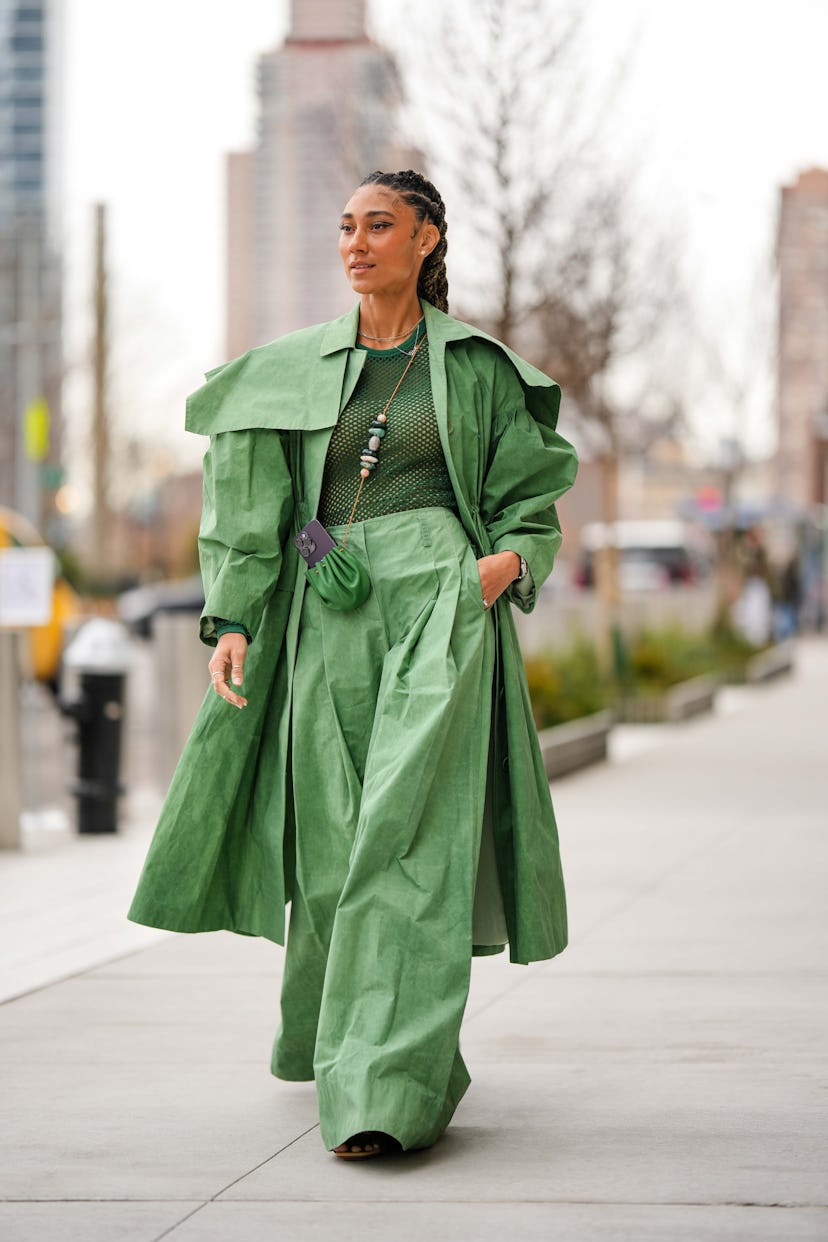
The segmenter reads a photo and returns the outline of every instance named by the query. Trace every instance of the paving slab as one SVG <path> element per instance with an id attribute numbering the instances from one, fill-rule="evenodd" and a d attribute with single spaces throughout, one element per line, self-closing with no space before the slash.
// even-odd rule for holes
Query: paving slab
<path id="1" fill-rule="evenodd" d="M 526 1242 L 715 1242 L 825 1242 L 828 1212 L 816 1210 L 681 1206 L 671 1208 L 631 1205 L 442 1202 L 438 1208 L 429 1203 L 341 1203 L 332 1222 L 329 1205 L 283 1202 L 234 1204 L 210 1203 L 166 1235 L 171 1242 L 272 1242 L 276 1236 L 300 1238 L 305 1242 L 387 1242 L 388 1238 L 400 1242 L 466 1242 L 500 1242 L 514 1236 Z"/>
<path id="2" fill-rule="evenodd" d="M 742 1203 L 817 1206 L 823 1202 L 828 1149 L 814 1140 L 820 1121 L 813 1081 L 804 1079 L 794 1095 L 771 1067 L 753 1068 L 739 1076 L 732 1065 L 617 1063 L 609 1056 L 601 1064 L 575 1070 L 568 1062 L 486 1064 L 476 1067 L 474 1084 L 455 1123 L 432 1151 L 405 1156 L 356 1173 L 345 1161 L 328 1168 L 318 1154 L 319 1134 L 313 1131 L 223 1193 L 221 1198 L 278 1201 L 293 1197 L 314 1200 L 406 1200 L 499 1202 L 572 1201 L 615 1203 Z"/>
<path id="3" fill-rule="evenodd" d="M 14 1150 L 6 1153 L 0 1173 L 0 1198 L 30 1200 L 208 1198 L 274 1155 L 316 1124 L 316 1105 L 312 1087 L 286 1085 L 277 1098 L 262 1064 L 171 1064 L 162 1058 L 155 1064 L 132 1065 L 126 1052 L 121 1068 L 89 1062 L 86 1066 L 56 1064 L 41 1068 L 35 1093 L 30 1080 L 4 1092 L 0 1121 L 6 1134 L 14 1133 Z M 33 1108 L 32 1095 L 41 1101 Z"/>
<path id="4" fill-rule="evenodd" d="M 147 789 L 135 792 L 119 833 L 81 836 L 59 833 L 29 843 L 31 847 L 19 853 L 0 852 L 0 1003 L 94 967 L 104 961 L 166 939 L 167 933 L 128 922 L 124 917 L 151 837 L 154 817 L 159 804 L 158 795 Z"/>
<path id="5" fill-rule="evenodd" d="M 143 1242 L 163 1236 L 190 1213 L 202 1205 L 198 1202 L 114 1202 L 0 1203 L 0 1236 L 4 1242 Z"/>
<path id="6" fill-rule="evenodd" d="M 493 999 L 479 1019 L 468 1021 L 464 1031 L 464 1053 L 474 1064 L 555 1060 L 591 1065 L 611 1057 L 616 1062 L 652 1064 L 671 1061 L 733 1064 L 775 1064 L 781 1075 L 812 1065 L 817 1072 L 828 1071 L 828 1045 L 825 1040 L 825 1002 L 819 990 L 803 986 L 802 977 L 780 979 L 772 975 L 712 975 L 700 990 L 698 976 L 649 973 L 645 976 L 621 973 L 545 976 L 539 972 L 518 991 Z M 515 1020 L 515 1008 L 532 1019 L 521 1028 Z"/>

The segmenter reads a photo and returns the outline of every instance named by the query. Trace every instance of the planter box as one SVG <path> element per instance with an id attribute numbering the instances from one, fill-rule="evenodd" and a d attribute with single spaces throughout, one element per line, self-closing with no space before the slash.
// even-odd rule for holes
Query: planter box
<path id="1" fill-rule="evenodd" d="M 723 679 L 729 685 L 761 684 L 777 677 L 790 674 L 794 668 L 794 644 L 790 642 L 782 642 L 760 652 L 747 660 L 742 669 L 731 669 L 724 672 Z"/>
<path id="2" fill-rule="evenodd" d="M 745 681 L 749 684 L 756 684 L 768 681 L 780 676 L 792 674 L 794 666 L 794 651 L 793 644 L 788 642 L 778 644 L 752 657 L 747 663 L 745 671 Z"/>
<path id="3" fill-rule="evenodd" d="M 713 710 L 717 685 L 716 679 L 711 675 L 703 675 L 678 684 L 660 694 L 635 696 L 623 699 L 619 706 L 618 719 L 626 723 L 671 723 L 683 721 Z"/>
<path id="4" fill-rule="evenodd" d="M 550 781 L 595 763 L 605 761 L 607 757 L 609 732 L 614 721 L 614 714 L 610 711 L 602 711 L 589 716 L 539 731 L 538 736 L 545 769 Z"/>

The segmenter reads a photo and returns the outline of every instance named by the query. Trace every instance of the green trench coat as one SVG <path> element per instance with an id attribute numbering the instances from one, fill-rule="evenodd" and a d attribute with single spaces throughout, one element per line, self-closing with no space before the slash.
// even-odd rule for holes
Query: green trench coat
<path id="1" fill-rule="evenodd" d="M 244 623 L 251 638 L 243 686 L 250 705 L 240 713 L 209 689 L 172 780 L 129 915 L 135 922 L 185 932 L 226 929 L 285 943 L 285 906 L 291 897 L 293 829 L 290 777 L 290 693 L 306 570 L 289 537 L 316 513 L 329 436 L 358 379 L 366 354 L 355 347 L 358 307 L 340 319 L 290 334 L 210 372 L 206 383 L 187 400 L 187 429 L 212 438 L 205 460 L 204 509 L 199 539 L 206 598 L 200 628 L 203 641 L 214 645 L 216 617 Z M 478 556 L 509 548 L 525 557 L 531 573 L 495 603 L 496 649 L 489 784 L 498 870 L 512 961 L 524 963 L 554 956 L 567 945 L 566 908 L 555 819 L 535 730 L 509 599 L 527 613 L 551 568 L 561 537 L 554 503 L 575 480 L 574 449 L 555 431 L 561 392 L 555 383 L 493 339 L 423 303 L 428 333 L 432 389 L 440 435 L 464 530 Z"/>

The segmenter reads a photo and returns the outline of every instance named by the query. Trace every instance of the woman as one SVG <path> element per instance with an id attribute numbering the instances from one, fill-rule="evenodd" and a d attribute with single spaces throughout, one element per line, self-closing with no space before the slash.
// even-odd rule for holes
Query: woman
<path id="1" fill-rule="evenodd" d="M 200 546 L 206 594 L 200 637 L 216 648 L 209 665 L 213 683 L 173 780 L 129 917 L 182 932 L 224 928 L 284 942 L 286 901 L 292 905 L 272 1072 L 285 1080 L 316 1080 L 323 1141 L 340 1157 L 358 1158 L 431 1145 L 443 1131 L 470 1081 L 457 1046 L 473 955 L 510 951 L 515 962 L 551 957 L 566 946 L 566 915 L 555 824 L 508 601 L 530 611 L 561 540 L 554 502 L 574 481 L 575 453 L 555 431 L 560 392 L 554 383 L 482 332 L 447 316 L 445 210 L 437 190 L 416 172 L 368 176 L 344 207 L 339 254 L 360 304 L 339 320 L 291 334 L 218 369 L 188 401 L 187 427 L 208 436 Z M 349 612 L 332 609 L 291 539 L 316 516 L 356 565 L 370 594 Z"/>

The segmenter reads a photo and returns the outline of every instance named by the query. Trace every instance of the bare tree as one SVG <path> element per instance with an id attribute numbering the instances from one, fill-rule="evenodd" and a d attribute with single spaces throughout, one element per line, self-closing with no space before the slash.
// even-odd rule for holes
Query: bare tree
<path id="1" fill-rule="evenodd" d="M 451 284 L 460 289 L 459 310 L 474 316 L 560 381 L 575 404 L 585 446 L 598 455 L 620 455 L 673 431 L 680 417 L 676 388 L 653 376 L 661 339 L 687 307 L 681 291 L 677 239 L 661 236 L 636 203 L 633 174 L 607 155 L 608 134 L 630 64 L 625 56 L 601 84 L 591 83 L 584 62 L 584 14 L 581 4 L 547 0 L 457 0 L 442 8 L 438 39 L 428 32 L 428 88 L 412 67 L 408 72 L 409 128 L 424 145 L 439 181 L 452 187 L 452 254 L 459 257 Z M 618 369 L 627 368 L 627 399 L 622 399 L 614 381 Z"/>
<path id="2" fill-rule="evenodd" d="M 764 256 L 752 273 L 746 295 L 739 303 L 738 312 L 714 322 L 695 327 L 695 345 L 702 367 L 701 385 L 708 404 L 719 406 L 718 441 L 712 449 L 713 469 L 720 479 L 721 504 L 716 531 L 717 555 L 716 565 L 717 615 L 720 624 L 729 625 L 730 612 L 742 588 L 742 572 L 738 561 L 736 532 L 740 525 L 739 502 L 740 483 L 751 458 L 750 425 L 756 410 L 767 410 L 774 400 L 773 369 L 776 363 L 778 344 L 774 314 L 776 295 L 776 256 L 773 241 L 769 236 Z"/>
<path id="3" fill-rule="evenodd" d="M 634 174 L 615 151 L 614 116 L 630 62 L 624 56 L 600 84 L 591 79 L 584 62 L 585 12 L 580 4 L 538 0 L 456 0 L 444 9 L 439 39 L 429 38 L 428 98 L 416 74 L 408 73 L 412 123 L 441 182 L 452 191 L 452 251 L 461 255 L 451 282 L 461 288 L 461 313 L 468 313 L 555 378 L 565 387 L 581 442 L 603 465 L 603 520 L 617 519 L 619 462 L 630 452 L 643 453 L 657 438 L 675 437 L 682 424 L 681 389 L 675 373 L 660 374 L 659 358 L 678 315 L 686 316 L 688 306 L 681 292 L 677 240 L 661 236 L 637 203 Z M 617 619 L 618 581 L 616 558 L 610 548 L 598 581 L 610 626 Z"/>

